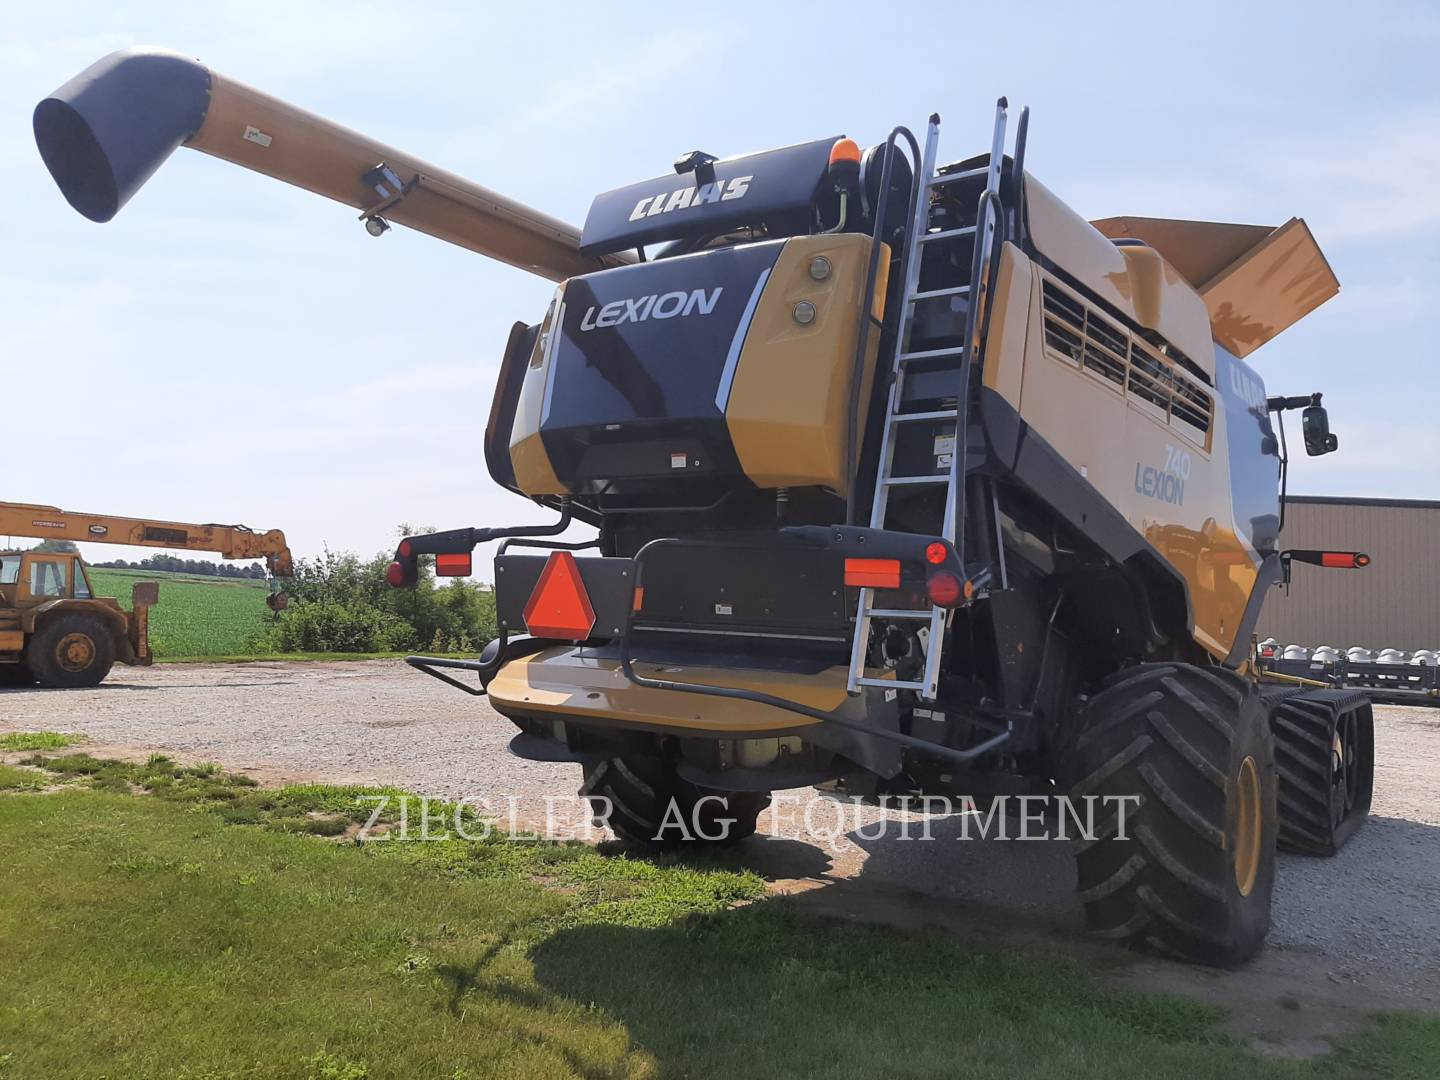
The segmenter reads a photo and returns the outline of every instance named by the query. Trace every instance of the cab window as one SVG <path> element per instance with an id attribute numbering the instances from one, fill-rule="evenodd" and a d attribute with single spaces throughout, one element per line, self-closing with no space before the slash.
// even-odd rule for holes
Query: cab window
<path id="1" fill-rule="evenodd" d="M 21 556 L 17 555 L 0 556 L 0 585 L 11 585 L 16 584 L 19 578 L 21 562 Z"/>
<path id="2" fill-rule="evenodd" d="M 76 558 L 73 568 L 74 591 L 73 596 L 77 599 L 92 599 L 91 594 L 81 561 Z"/>
<path id="3" fill-rule="evenodd" d="M 62 598 L 68 596 L 68 562 L 32 559 L 30 564 L 29 591 L 33 597 Z"/>

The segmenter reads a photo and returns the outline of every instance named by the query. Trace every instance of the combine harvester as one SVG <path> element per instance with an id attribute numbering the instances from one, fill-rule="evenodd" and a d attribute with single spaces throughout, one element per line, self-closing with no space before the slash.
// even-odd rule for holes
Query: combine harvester
<path id="1" fill-rule="evenodd" d="M 132 589 L 132 608 L 127 613 L 114 598 L 96 596 L 84 560 L 77 554 L 62 551 L 0 550 L 0 685 L 23 686 L 37 682 L 47 688 L 93 687 L 103 681 L 116 661 L 131 666 L 149 666 L 153 661 L 148 638 L 148 611 L 159 600 L 157 581 L 137 582 Z M 271 578 L 267 604 L 274 612 L 285 608 L 289 597 L 280 592 L 276 578 L 293 575 L 293 560 L 282 531 L 259 533 L 242 526 L 202 525 L 64 511 L 54 506 L 0 502 L 0 535 L 219 553 L 224 559 L 264 559 Z"/>
<path id="2" fill-rule="evenodd" d="M 1007 155 L 1007 103 L 999 101 L 989 150 L 953 163 L 940 157 L 938 115 L 920 140 L 901 126 L 868 150 L 839 135 L 745 156 L 686 153 L 663 175 L 597 196 L 581 231 L 169 53 L 134 51 L 107 56 L 38 105 L 34 126 L 43 158 L 70 204 L 96 222 L 110 219 L 176 146 L 186 145 L 354 206 L 371 235 L 402 223 L 560 283 L 542 319 L 516 324 L 505 346 L 483 446 L 493 481 L 559 514 L 552 525 L 465 528 L 403 540 L 389 574 L 394 586 L 414 582 L 421 556 L 434 556 L 438 574 L 469 574 L 474 545 L 503 538 L 494 569 L 501 635 L 475 662 L 412 657 L 416 667 L 489 701 L 518 728 L 513 753 L 581 767 L 583 788 L 619 835 L 643 844 L 672 842 L 677 808 L 692 838 L 749 836 L 772 791 L 815 784 L 860 797 L 1055 791 L 1113 798 L 1077 857 L 1080 896 L 1095 934 L 1222 966 L 1253 956 L 1269 931 L 1276 843 L 1332 854 L 1368 813 L 1373 753 L 1369 703 L 1352 693 L 1258 682 L 1251 635 L 1267 589 L 1281 579 L 1280 498 L 1286 451 L 1277 413 L 1301 408 L 1307 453 L 1336 449 L 1319 394 L 1271 399 L 1245 357 L 1335 294 L 1339 286 L 1303 220 L 1268 227 L 1131 217 L 1088 222 L 1025 171 L 1026 112 Z M 554 540 L 576 521 L 595 528 L 589 542 Z"/>

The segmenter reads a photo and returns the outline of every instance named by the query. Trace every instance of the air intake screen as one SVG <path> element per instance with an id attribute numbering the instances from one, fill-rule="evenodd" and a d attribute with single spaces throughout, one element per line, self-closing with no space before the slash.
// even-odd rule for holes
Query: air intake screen
<path id="1" fill-rule="evenodd" d="M 1147 414 L 1182 431 L 1204 446 L 1212 422 L 1213 400 L 1211 394 L 1189 378 L 1169 358 L 1113 320 L 1099 314 L 1080 297 L 1049 278 L 1042 284 L 1046 348 L 1141 404 Z"/>

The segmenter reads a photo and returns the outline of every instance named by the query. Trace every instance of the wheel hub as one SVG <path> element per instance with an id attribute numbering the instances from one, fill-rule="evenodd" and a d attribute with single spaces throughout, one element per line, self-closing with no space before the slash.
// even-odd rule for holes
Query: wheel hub
<path id="1" fill-rule="evenodd" d="M 1261 853 L 1262 817 L 1261 785 L 1257 768 L 1253 757 L 1247 755 L 1241 762 L 1234 781 L 1234 790 L 1237 808 L 1236 825 L 1236 840 L 1233 852 L 1233 866 L 1236 886 L 1242 896 L 1249 896 L 1255 885 L 1259 870 Z"/>
<path id="2" fill-rule="evenodd" d="M 55 648 L 55 657 L 59 666 L 67 672 L 76 673 L 86 671 L 93 663 L 97 652 L 95 643 L 89 635 L 81 632 L 72 632 L 61 638 Z"/>

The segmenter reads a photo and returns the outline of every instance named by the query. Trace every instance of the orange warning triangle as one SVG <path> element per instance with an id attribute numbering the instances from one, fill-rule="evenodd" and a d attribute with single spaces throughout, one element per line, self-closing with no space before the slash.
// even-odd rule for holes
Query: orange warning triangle
<path id="1" fill-rule="evenodd" d="M 532 636 L 579 642 L 588 638 L 595 623 L 596 616 L 574 556 L 569 551 L 555 551 L 550 554 L 523 612 L 526 627 Z"/>

